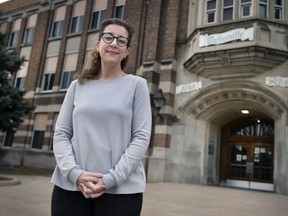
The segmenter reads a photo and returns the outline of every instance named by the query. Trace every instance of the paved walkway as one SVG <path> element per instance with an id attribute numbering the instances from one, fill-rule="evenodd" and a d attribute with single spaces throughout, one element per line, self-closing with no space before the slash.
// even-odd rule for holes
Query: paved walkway
<path id="1" fill-rule="evenodd" d="M 144 195 L 144 202 L 141 216 L 232 216 L 288 216 L 288 196 L 267 192 L 253 191 L 211 186 L 203 186 L 187 184 L 157 183 L 148 183 L 146 192 Z M 49 182 L 50 178 L 38 176 L 13 176 L 21 181 L 21 185 L 7 186 L 0 186 L 0 216 L 50 216 L 50 198 L 52 186 Z"/>

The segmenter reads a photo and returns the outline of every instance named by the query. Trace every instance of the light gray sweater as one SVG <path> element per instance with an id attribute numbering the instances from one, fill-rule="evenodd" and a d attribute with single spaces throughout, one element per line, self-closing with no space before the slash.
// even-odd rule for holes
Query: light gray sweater
<path id="1" fill-rule="evenodd" d="M 76 184 L 78 177 L 85 171 L 104 173 L 103 180 L 107 188 L 107 193 L 120 194 L 138 193 L 144 192 L 146 179 L 144 169 L 141 160 L 144 156 L 149 143 L 151 132 L 151 110 L 149 93 L 146 80 L 140 77 L 132 75 L 127 75 L 113 80 L 90 80 L 81 85 L 76 80 L 72 82 L 66 94 L 55 127 L 55 131 L 53 141 L 53 149 L 57 164 L 50 182 L 64 189 L 74 191 L 79 190 Z"/>

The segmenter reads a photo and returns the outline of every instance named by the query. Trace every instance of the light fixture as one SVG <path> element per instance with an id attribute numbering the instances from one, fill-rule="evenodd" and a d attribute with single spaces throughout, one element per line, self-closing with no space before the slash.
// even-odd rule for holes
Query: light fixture
<path id="1" fill-rule="evenodd" d="M 163 107 L 166 100 L 163 93 L 162 89 L 159 89 L 153 97 L 152 100 L 153 98 L 153 103 L 152 105 L 156 112 L 154 112 L 156 116 L 159 115 L 161 122 L 163 121 L 163 117 L 160 113 L 160 109 Z"/>
<path id="2" fill-rule="evenodd" d="M 243 114 L 249 114 L 249 110 L 246 109 L 242 109 L 241 112 Z"/>

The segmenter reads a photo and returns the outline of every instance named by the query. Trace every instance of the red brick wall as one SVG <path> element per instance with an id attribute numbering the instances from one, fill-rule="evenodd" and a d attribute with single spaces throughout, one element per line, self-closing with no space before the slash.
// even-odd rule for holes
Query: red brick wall
<path id="1" fill-rule="evenodd" d="M 39 3 L 42 1 L 40 0 L 10 0 L 10 1 L 0 4 L 0 10 L 1 12 L 10 11 L 14 9 L 18 9 L 22 7 L 24 7 L 32 4 Z"/>

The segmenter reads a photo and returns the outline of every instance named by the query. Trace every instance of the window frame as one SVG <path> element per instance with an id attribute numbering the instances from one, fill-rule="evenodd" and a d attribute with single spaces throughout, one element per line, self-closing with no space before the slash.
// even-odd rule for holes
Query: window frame
<path id="1" fill-rule="evenodd" d="M 211 24 L 216 22 L 217 6 L 217 1 L 215 0 L 206 0 L 205 3 L 205 23 L 207 24 Z M 211 9 L 208 10 L 208 2 L 210 2 L 211 1 L 215 1 L 215 8 Z M 210 14 L 214 14 L 214 17 L 212 22 L 209 22 L 209 15 L 212 15 Z"/>
<path id="2" fill-rule="evenodd" d="M 57 37 L 61 37 L 63 33 L 64 24 L 64 20 L 60 20 L 58 21 L 54 21 L 52 27 L 50 37 L 53 38 Z"/>
<path id="3" fill-rule="evenodd" d="M 44 73 L 42 78 L 41 91 L 42 92 L 51 92 L 53 90 L 53 86 L 55 75 L 55 73 Z M 47 85 L 47 90 L 46 88 Z"/>
<path id="4" fill-rule="evenodd" d="M 101 24 L 106 17 L 107 10 L 105 8 L 104 10 L 94 11 L 91 16 L 90 29 L 99 29 L 101 25 Z M 96 24 L 95 26 L 94 19 L 94 15 L 97 14 L 98 12 Z"/>
<path id="5" fill-rule="evenodd" d="M 226 22 L 224 21 L 229 21 L 234 19 L 234 0 L 232 0 L 232 5 L 226 6 L 224 4 L 225 0 L 223 0 L 222 3 L 222 21 Z M 224 14 L 225 10 L 230 10 L 228 9 L 232 9 L 232 18 L 230 19 L 226 19 L 224 20 Z"/>
<path id="6" fill-rule="evenodd" d="M 281 5 L 276 4 L 274 0 L 274 19 L 278 21 L 283 21 L 284 19 L 284 2 L 285 1 L 281 0 Z M 278 20 L 276 17 L 276 12 L 277 8 L 280 12 L 279 13 L 280 18 Z"/>
<path id="7" fill-rule="evenodd" d="M 3 142 L 3 147 L 10 148 L 12 147 L 15 133 L 15 131 L 11 130 L 9 130 L 5 132 Z"/>
<path id="8" fill-rule="evenodd" d="M 264 0 L 267 2 L 261 2 L 261 0 L 259 0 L 259 16 L 262 18 L 269 18 L 269 0 Z M 265 16 L 262 16 L 261 13 L 262 10 L 260 9 L 263 7 L 265 7 L 266 11 L 265 9 Z"/>
<path id="9" fill-rule="evenodd" d="M 13 31 L 15 32 L 11 32 L 10 34 L 9 41 L 9 45 L 8 43 L 9 47 L 16 47 L 18 42 L 19 35 L 19 31 Z"/>
<path id="10" fill-rule="evenodd" d="M 24 35 L 22 44 L 24 45 L 31 44 L 33 43 L 35 31 L 35 27 L 30 27 L 32 28 L 26 28 Z"/>
<path id="11" fill-rule="evenodd" d="M 16 77 L 14 84 L 14 87 L 20 89 L 18 90 L 24 91 L 25 89 L 25 85 L 26 77 Z"/>
<path id="12" fill-rule="evenodd" d="M 71 70 L 67 71 L 63 71 L 62 73 L 60 85 L 60 90 L 63 91 L 67 90 L 69 86 L 73 80 L 73 78 L 75 74 L 76 70 Z M 66 74 L 69 73 L 68 76 L 68 78 L 66 79 L 64 79 L 65 74 Z"/>
<path id="13" fill-rule="evenodd" d="M 240 8 L 240 18 L 244 18 L 249 17 L 253 15 L 253 0 L 247 0 L 250 2 L 243 2 L 242 4 L 242 0 L 239 1 L 240 5 L 239 10 Z M 243 15 L 244 10 L 243 10 L 245 6 L 249 6 L 249 15 Z"/>
<path id="14" fill-rule="evenodd" d="M 118 4 L 120 5 L 116 5 L 114 9 L 113 17 L 116 18 L 123 20 L 122 19 L 124 18 L 125 4 L 120 4 L 122 5 Z M 121 8 L 121 14 L 119 17 L 118 14 L 119 13 L 118 9 Z"/>
<path id="15" fill-rule="evenodd" d="M 79 33 L 82 32 L 83 28 L 83 24 L 84 16 L 82 15 L 80 16 L 75 16 L 71 18 L 70 30 L 69 33 L 71 34 L 75 33 Z"/>
<path id="16" fill-rule="evenodd" d="M 31 144 L 31 148 L 34 149 L 42 150 L 43 148 L 43 144 L 45 136 L 45 131 L 41 130 L 34 130 L 33 133 L 33 139 Z"/>

